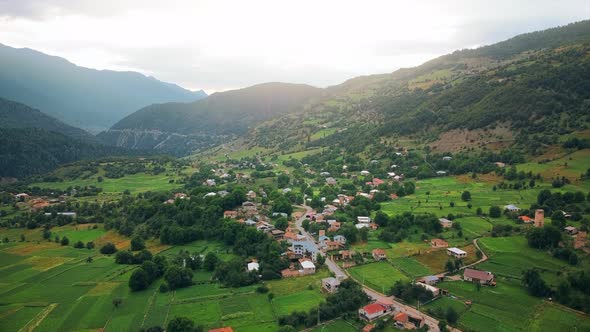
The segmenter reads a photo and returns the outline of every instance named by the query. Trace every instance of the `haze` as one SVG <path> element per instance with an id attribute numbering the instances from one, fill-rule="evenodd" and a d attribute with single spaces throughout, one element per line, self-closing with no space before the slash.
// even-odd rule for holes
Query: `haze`
<path id="1" fill-rule="evenodd" d="M 0 0 L 0 42 L 15 47 L 28 47 L 65 58 L 78 65 L 100 69 L 133 70 L 192 89 L 204 89 L 208 92 L 225 90 L 271 81 L 305 83 L 322 87 L 339 83 L 353 76 L 390 72 L 401 67 L 414 66 L 435 57 L 455 50 L 493 43 L 523 33 L 590 18 L 589 1 L 502 1 L 422 1 L 418 3 L 407 1 L 201 1 L 92 0 L 70 1 Z"/>

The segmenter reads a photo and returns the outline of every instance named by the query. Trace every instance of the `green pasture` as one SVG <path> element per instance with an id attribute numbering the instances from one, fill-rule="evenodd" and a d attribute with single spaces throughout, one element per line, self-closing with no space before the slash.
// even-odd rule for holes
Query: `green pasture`
<path id="1" fill-rule="evenodd" d="M 347 269 L 351 276 L 359 282 L 373 289 L 383 293 L 387 292 L 392 287 L 395 282 L 400 280 L 405 281 L 410 279 L 401 271 L 388 262 L 376 262 L 352 267 L 352 268 Z"/>
<path id="2" fill-rule="evenodd" d="M 311 331 L 314 332 L 355 332 L 359 330 L 357 326 L 355 326 L 348 322 L 341 319 L 338 319 L 327 324 L 313 328 Z"/>
<path id="3" fill-rule="evenodd" d="M 104 193 L 119 193 L 128 190 L 132 193 L 136 193 L 148 191 L 166 191 L 181 187 L 182 185 L 174 183 L 169 183 L 169 180 L 175 180 L 177 176 L 168 176 L 164 174 L 155 175 L 142 173 L 127 175 L 120 178 L 112 179 L 104 177 L 103 182 L 98 182 L 97 177 L 82 179 L 78 179 L 61 182 L 43 182 L 30 184 L 42 188 L 51 188 L 65 190 L 70 187 L 81 186 L 79 187 L 90 186 L 94 186 L 102 188 Z"/>
<path id="4" fill-rule="evenodd" d="M 415 278 L 432 274 L 432 271 L 426 266 L 411 257 L 400 257 L 389 260 L 395 267 L 403 272 L 410 277 Z"/>

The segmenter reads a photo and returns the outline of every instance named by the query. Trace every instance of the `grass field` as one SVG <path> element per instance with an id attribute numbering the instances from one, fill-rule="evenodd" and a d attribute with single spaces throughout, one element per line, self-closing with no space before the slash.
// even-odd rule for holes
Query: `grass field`
<path id="1" fill-rule="evenodd" d="M 393 265 L 397 268 L 402 271 L 407 275 L 413 278 L 415 278 L 432 274 L 432 271 L 426 266 L 419 262 L 415 259 L 411 257 L 401 257 L 390 260 Z"/>
<path id="2" fill-rule="evenodd" d="M 97 177 L 60 182 L 43 182 L 30 184 L 42 188 L 51 188 L 64 190 L 69 187 L 80 186 L 94 186 L 102 188 L 104 193 L 120 193 L 128 189 L 132 193 L 151 191 L 165 191 L 181 187 L 181 184 L 169 183 L 169 180 L 177 178 L 174 176 L 168 176 L 164 174 L 154 175 L 142 173 L 130 175 L 115 179 L 104 178 L 102 182 L 98 182 Z"/>
<path id="3" fill-rule="evenodd" d="M 451 257 L 447 255 L 447 251 L 444 249 L 438 249 L 436 250 L 431 250 L 430 252 L 415 256 L 415 259 L 422 264 L 430 269 L 432 272 L 437 273 L 444 272 L 446 263 Z M 477 261 L 476 253 L 476 249 L 473 245 L 469 245 L 464 247 L 459 248 L 467 252 L 467 256 L 462 259 L 465 266 L 466 265 Z"/>
<path id="4" fill-rule="evenodd" d="M 348 269 L 348 271 L 353 278 L 371 288 L 384 293 L 390 289 L 396 281 L 400 280 L 405 281 L 409 280 L 408 276 L 392 265 L 388 262 L 377 262 L 353 267 Z"/>
<path id="5" fill-rule="evenodd" d="M 325 325 L 319 326 L 311 330 L 311 331 L 316 332 L 354 332 L 359 330 L 359 326 L 355 326 L 348 322 L 343 320 L 339 319 Z"/>

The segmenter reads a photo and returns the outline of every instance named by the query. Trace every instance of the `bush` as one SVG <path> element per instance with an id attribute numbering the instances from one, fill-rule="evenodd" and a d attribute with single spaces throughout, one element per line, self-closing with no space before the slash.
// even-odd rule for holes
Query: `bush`
<path id="1" fill-rule="evenodd" d="M 489 216 L 492 218 L 497 218 L 501 217 L 501 215 L 502 211 L 500 207 L 496 206 L 491 206 L 489 210 Z"/>
<path id="2" fill-rule="evenodd" d="M 69 240 L 68 238 L 64 236 L 61 240 L 60 243 L 63 246 L 65 246 L 69 244 Z"/>
<path id="3" fill-rule="evenodd" d="M 131 251 L 137 251 L 145 249 L 145 243 L 143 239 L 139 236 L 134 236 L 136 237 L 133 237 L 130 244 L 131 246 Z"/>
<path id="4" fill-rule="evenodd" d="M 78 241 L 74 244 L 74 248 L 75 248 L 79 249 L 84 248 L 84 243 L 82 241 Z"/>
<path id="5" fill-rule="evenodd" d="M 101 253 L 107 255 L 113 254 L 113 253 L 117 252 L 117 249 L 114 244 L 110 243 L 106 243 L 100 250 Z"/>
<path id="6" fill-rule="evenodd" d="M 146 289 L 149 285 L 150 283 L 148 274 L 142 269 L 140 268 L 134 271 L 131 276 L 129 280 L 129 287 L 130 287 L 132 291 L 138 291 Z"/>

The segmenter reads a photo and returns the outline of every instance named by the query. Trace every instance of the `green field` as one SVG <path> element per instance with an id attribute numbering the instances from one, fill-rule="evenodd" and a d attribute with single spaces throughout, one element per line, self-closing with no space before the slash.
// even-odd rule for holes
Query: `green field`
<path id="1" fill-rule="evenodd" d="M 348 271 L 355 280 L 371 288 L 383 293 L 387 292 L 397 280 L 406 281 L 410 279 L 407 276 L 388 262 L 377 262 L 353 267 L 348 269 Z"/>
<path id="2" fill-rule="evenodd" d="M 64 190 L 70 187 L 81 186 L 79 187 L 90 186 L 94 186 L 102 188 L 104 193 L 120 193 L 128 189 L 132 193 L 136 193 L 148 191 L 160 191 L 171 190 L 182 186 L 175 183 L 169 183 L 169 180 L 178 178 L 175 176 L 168 176 L 164 174 L 154 175 L 142 173 L 128 175 L 116 179 L 104 178 L 102 182 L 98 182 L 96 177 L 85 179 L 77 179 L 69 181 L 59 182 L 43 182 L 30 184 L 42 188 L 50 188 Z"/>
<path id="3" fill-rule="evenodd" d="M 409 257 L 401 257 L 390 260 L 393 265 L 397 268 L 402 271 L 407 275 L 413 278 L 415 278 L 432 274 L 432 271 L 426 266 L 419 262 L 413 258 Z"/>

